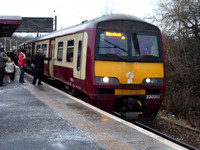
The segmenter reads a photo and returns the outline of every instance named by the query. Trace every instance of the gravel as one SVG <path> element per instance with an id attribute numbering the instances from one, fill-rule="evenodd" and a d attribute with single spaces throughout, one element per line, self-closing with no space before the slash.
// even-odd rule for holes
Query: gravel
<path id="1" fill-rule="evenodd" d="M 185 121 L 178 119 L 177 120 L 175 116 L 166 116 L 166 115 L 163 110 L 159 112 L 157 117 L 152 121 L 138 121 L 156 130 L 180 141 L 188 144 L 199 149 L 200 149 L 200 129 L 190 127 Z"/>

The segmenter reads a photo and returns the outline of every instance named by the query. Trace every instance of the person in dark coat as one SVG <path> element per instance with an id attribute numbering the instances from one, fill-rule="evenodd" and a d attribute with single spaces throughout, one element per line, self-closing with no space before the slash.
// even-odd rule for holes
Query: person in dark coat
<path id="1" fill-rule="evenodd" d="M 5 69 L 6 63 L 8 59 L 8 58 L 5 52 L 4 53 L 4 48 L 2 45 L 0 48 L 0 85 L 1 87 L 3 83 L 3 79 L 5 74 Z"/>
<path id="2" fill-rule="evenodd" d="M 36 54 L 35 55 L 33 60 L 34 68 L 34 76 L 32 84 L 35 85 L 35 84 L 38 78 L 38 85 L 42 85 L 42 79 L 44 72 L 44 60 L 52 60 L 52 58 L 48 58 L 43 55 L 43 49 L 41 48 L 39 49 L 38 49 Z"/>

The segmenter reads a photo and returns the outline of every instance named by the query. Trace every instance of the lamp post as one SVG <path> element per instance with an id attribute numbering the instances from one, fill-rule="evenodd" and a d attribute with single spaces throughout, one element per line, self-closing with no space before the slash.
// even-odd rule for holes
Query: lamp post
<path id="1" fill-rule="evenodd" d="M 57 29 L 57 16 L 55 12 L 55 9 L 54 12 L 54 31 L 58 30 Z"/>

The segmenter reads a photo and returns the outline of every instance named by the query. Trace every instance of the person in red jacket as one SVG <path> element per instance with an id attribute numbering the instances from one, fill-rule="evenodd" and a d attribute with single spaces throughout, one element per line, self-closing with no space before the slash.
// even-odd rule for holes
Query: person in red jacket
<path id="1" fill-rule="evenodd" d="M 18 65 L 20 69 L 20 72 L 19 83 L 25 83 L 24 80 L 24 66 L 26 62 L 26 55 L 25 54 L 26 50 L 24 49 L 19 53 L 18 60 L 19 58 Z"/>

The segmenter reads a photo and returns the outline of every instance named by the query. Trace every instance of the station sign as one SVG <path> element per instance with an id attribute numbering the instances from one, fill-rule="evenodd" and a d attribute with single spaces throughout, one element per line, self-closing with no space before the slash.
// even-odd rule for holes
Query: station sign
<path id="1" fill-rule="evenodd" d="M 46 18 L 41 17 L 35 18 L 37 17 L 22 17 L 22 21 L 20 26 L 19 26 L 15 32 L 52 32 L 53 30 L 53 18 L 49 17 L 44 17 Z"/>

